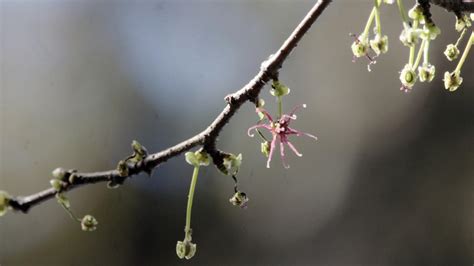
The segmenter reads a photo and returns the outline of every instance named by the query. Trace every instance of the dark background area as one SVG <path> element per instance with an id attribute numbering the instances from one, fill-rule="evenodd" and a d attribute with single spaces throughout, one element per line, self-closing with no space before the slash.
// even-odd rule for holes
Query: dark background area
<path id="1" fill-rule="evenodd" d="M 54 200 L 33 208 L 28 215 L 10 212 L 0 219 L 0 265 L 167 265 L 182 264 L 213 265 L 472 265 L 474 261 L 474 183 L 473 54 L 468 58 L 462 72 L 464 83 L 455 93 L 443 89 L 442 74 L 455 68 L 442 54 L 447 44 L 455 42 L 454 15 L 433 7 L 434 18 L 443 33 L 432 45 L 430 58 L 437 68 L 437 76 L 431 84 L 418 83 L 410 94 L 399 92 L 399 72 L 408 60 L 408 50 L 397 40 L 402 27 L 396 6 L 382 6 L 382 30 L 390 38 L 390 50 L 367 72 L 365 59 L 352 63 L 350 32 L 361 33 L 370 12 L 372 1 L 345 1 L 332 3 L 284 65 L 279 78 L 292 89 L 284 104 L 285 111 L 300 103 L 308 103 L 308 108 L 300 112 L 293 127 L 318 135 L 319 142 L 297 137 L 294 143 L 304 155 L 301 159 L 289 154 L 290 169 L 285 170 L 276 155 L 270 170 L 266 168 L 258 139 L 249 138 L 245 131 L 257 121 L 253 106 L 248 103 L 239 111 L 220 136 L 218 147 L 233 153 L 243 153 L 243 163 L 239 176 L 240 186 L 250 197 L 249 208 L 242 211 L 227 202 L 233 191 L 233 181 L 210 167 L 203 169 L 198 181 L 193 210 L 193 241 L 198 244 L 196 256 L 190 261 L 180 261 L 175 254 L 176 241 L 183 239 L 187 196 L 192 167 L 185 163 L 184 156 L 175 158 L 156 169 L 152 179 L 140 175 L 116 190 L 108 190 L 104 184 L 84 187 L 67 194 L 77 215 L 92 214 L 99 220 L 99 229 L 92 233 L 82 232 Z M 151 151 L 161 150 L 202 131 L 224 107 L 223 97 L 246 83 L 257 71 L 261 62 L 277 49 L 314 3 L 310 1 L 107 1 L 69 0 L 24 1 L 0 0 L 0 189 L 15 195 L 26 195 L 48 187 L 51 171 L 59 166 L 87 171 L 113 169 L 118 161 L 129 154 L 131 140 L 137 139 Z M 262 94 L 269 110 L 276 111 L 276 105 L 266 89 Z"/>

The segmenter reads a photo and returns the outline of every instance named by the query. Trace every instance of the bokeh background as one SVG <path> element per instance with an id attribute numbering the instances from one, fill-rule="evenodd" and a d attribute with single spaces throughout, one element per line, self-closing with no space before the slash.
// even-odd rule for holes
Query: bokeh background
<path id="1" fill-rule="evenodd" d="M 436 7 L 432 11 L 443 34 L 432 44 L 431 58 L 439 73 L 432 84 L 418 84 L 410 94 L 399 92 L 398 72 L 408 60 L 408 52 L 398 40 L 401 24 L 396 6 L 382 6 L 383 32 L 390 36 L 390 50 L 367 72 L 365 59 L 352 63 L 349 33 L 361 33 L 373 2 L 344 0 L 332 3 L 284 65 L 280 78 L 293 90 L 283 104 L 286 110 L 301 102 L 309 105 L 299 115 L 294 127 L 318 135 L 318 143 L 301 137 L 293 141 L 304 157 L 289 156 L 290 169 L 284 170 L 277 155 L 267 170 L 258 140 L 247 137 L 246 130 L 257 121 L 252 104 L 245 105 L 220 135 L 218 146 L 226 151 L 243 154 L 243 165 L 239 175 L 240 186 L 250 197 L 249 208 L 243 211 L 227 202 L 233 191 L 233 181 L 209 166 L 199 177 L 193 211 L 194 242 L 198 244 L 197 255 L 190 261 L 180 261 L 175 254 L 176 241 L 182 240 L 187 196 L 192 167 L 185 163 L 183 156 L 171 160 L 157 169 L 151 178 L 138 176 L 115 191 L 107 189 L 104 183 L 85 187 L 68 193 L 76 215 L 92 214 L 100 221 L 99 229 L 93 233 L 82 232 L 54 200 L 35 207 L 27 215 L 10 212 L 0 219 L 0 265 L 167 265 L 184 264 L 209 265 L 472 265 L 474 261 L 474 89 L 474 55 L 470 56 L 463 69 L 464 85 L 454 93 L 444 91 L 441 74 L 456 67 L 441 55 L 446 45 L 455 41 L 454 16 Z M 223 97 L 246 83 L 258 70 L 260 63 L 276 50 L 316 1 L 211 1 L 13 0 L 0 0 L 0 188 L 14 195 L 26 195 L 48 187 L 51 170 L 59 166 L 87 171 L 113 169 L 117 161 L 130 154 L 130 140 L 137 139 L 151 151 L 164 149 L 203 130 L 224 107 Z M 268 91 L 263 90 L 269 111 L 277 109 Z"/>

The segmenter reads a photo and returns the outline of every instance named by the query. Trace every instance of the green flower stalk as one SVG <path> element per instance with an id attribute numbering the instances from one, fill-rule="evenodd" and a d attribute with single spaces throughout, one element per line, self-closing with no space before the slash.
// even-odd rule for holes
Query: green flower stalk
<path id="1" fill-rule="evenodd" d="M 456 91 L 462 83 L 463 79 L 460 75 L 461 73 L 461 69 L 468 55 L 471 48 L 474 43 L 474 32 L 472 32 L 470 37 L 467 43 L 461 58 L 458 63 L 457 66 L 453 72 L 445 72 L 444 77 L 444 81 L 445 89 L 446 89 L 451 92 Z"/>
<path id="2" fill-rule="evenodd" d="M 208 154 L 202 151 L 198 151 L 196 152 L 187 152 L 185 155 L 185 159 L 189 164 L 194 166 L 194 168 L 189 191 L 186 212 L 185 237 L 183 241 L 178 241 L 176 246 L 176 250 L 177 256 L 181 259 L 191 259 L 195 255 L 196 249 L 196 244 L 192 243 L 192 239 L 191 218 L 193 201 L 195 189 L 197 183 L 197 179 L 199 174 L 199 170 L 200 166 L 206 166 L 210 164 L 210 160 Z"/>

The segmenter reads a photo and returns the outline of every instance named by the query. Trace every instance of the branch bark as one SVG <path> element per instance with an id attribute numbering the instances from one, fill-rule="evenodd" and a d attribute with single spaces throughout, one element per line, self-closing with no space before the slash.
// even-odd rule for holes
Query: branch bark
<path id="1" fill-rule="evenodd" d="M 313 24 L 326 8 L 330 4 L 331 0 L 319 0 L 315 4 L 275 54 L 261 64 L 260 71 L 246 85 L 236 92 L 225 97 L 227 104 L 223 110 L 207 128 L 200 133 L 186 140 L 160 152 L 148 155 L 145 159 L 133 164 L 128 163 L 128 171 L 127 175 L 123 175 L 117 170 L 112 170 L 99 172 L 85 173 L 77 172 L 74 179 L 64 184 L 61 191 L 68 191 L 88 184 L 92 184 L 102 182 L 120 182 L 142 172 L 150 173 L 155 167 L 171 158 L 176 156 L 197 146 L 202 146 L 204 150 L 210 154 L 213 159 L 214 164 L 219 167 L 222 163 L 223 152 L 219 151 L 216 147 L 217 137 L 221 131 L 240 107 L 248 101 L 255 103 L 260 92 L 266 83 L 272 79 L 277 77 L 279 70 L 284 62 Z M 54 188 L 50 188 L 31 195 L 14 197 L 9 200 L 9 205 L 15 210 L 25 213 L 31 208 L 54 197 L 58 193 Z"/>

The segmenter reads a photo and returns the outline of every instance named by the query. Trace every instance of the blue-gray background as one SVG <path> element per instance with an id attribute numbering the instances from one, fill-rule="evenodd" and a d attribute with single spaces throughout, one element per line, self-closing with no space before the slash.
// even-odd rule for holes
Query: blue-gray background
<path id="1" fill-rule="evenodd" d="M 383 31 L 390 36 L 390 49 L 368 74 L 364 59 L 352 64 L 349 32 L 359 33 L 365 24 L 373 1 L 346 1 L 332 3 L 284 65 L 280 78 L 293 90 L 283 106 L 287 110 L 299 103 L 309 104 L 294 124 L 295 128 L 316 134 L 320 139 L 317 143 L 303 137 L 293 141 L 304 155 L 302 159 L 290 154 L 291 169 L 283 170 L 277 153 L 270 169 L 266 169 L 257 139 L 247 138 L 246 129 L 257 121 L 252 104 L 244 105 L 220 136 L 218 146 L 226 151 L 243 154 L 244 161 L 239 177 L 241 187 L 251 198 L 248 210 L 243 211 L 228 204 L 234 183 L 208 166 L 198 180 L 192 223 L 198 254 L 187 264 L 220 265 L 470 265 L 474 262 L 474 127 L 473 54 L 469 58 L 463 70 L 464 84 L 456 93 L 449 93 L 442 88 L 442 73 L 455 67 L 442 56 L 445 45 L 456 40 L 453 15 L 434 7 L 435 18 L 444 34 L 432 44 L 431 59 L 437 66 L 438 75 L 432 84 L 417 84 L 411 94 L 399 92 L 398 72 L 407 61 L 408 51 L 398 41 L 401 23 L 395 6 L 384 6 L 382 13 Z M 224 106 L 223 97 L 246 83 L 258 70 L 260 63 L 276 50 L 315 1 L 212 1 L 0 0 L 0 137 L 0 188 L 16 195 L 25 195 L 47 188 L 51 170 L 59 166 L 87 171 L 113 169 L 117 161 L 129 154 L 131 139 L 137 139 L 151 151 L 163 149 L 197 133 L 213 120 Z M 0 219 L 0 265 L 169 265 L 182 263 L 175 255 L 176 240 L 182 240 L 188 187 L 192 168 L 180 156 L 159 167 L 151 179 L 141 175 L 116 190 L 107 190 L 104 183 L 82 188 L 67 194 L 77 215 L 92 214 L 101 222 L 95 233 L 82 232 L 54 200 L 33 208 L 28 215 L 10 212 Z M 276 109 L 267 89 L 263 94 L 271 111 Z"/>

